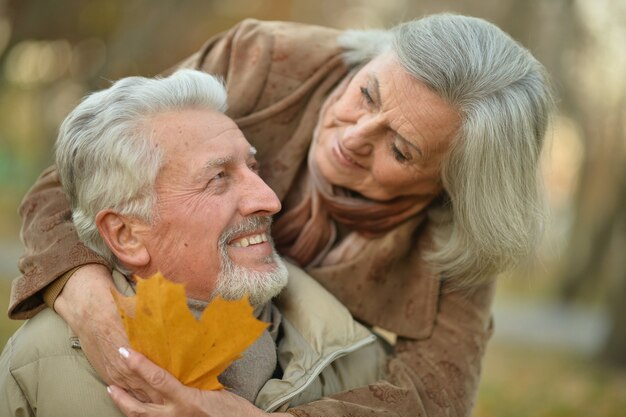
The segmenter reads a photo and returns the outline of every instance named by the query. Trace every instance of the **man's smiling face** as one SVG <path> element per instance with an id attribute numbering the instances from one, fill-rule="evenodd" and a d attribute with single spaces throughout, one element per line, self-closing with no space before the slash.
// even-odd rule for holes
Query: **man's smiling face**
<path id="1" fill-rule="evenodd" d="M 206 300 L 212 296 L 221 270 L 229 265 L 223 265 L 229 259 L 235 267 L 255 273 L 255 279 L 263 279 L 263 274 L 276 272 L 280 262 L 273 249 L 269 228 L 271 216 L 279 211 L 281 206 L 276 195 L 257 174 L 257 163 L 254 156 L 255 152 L 233 121 L 221 113 L 202 109 L 188 109 L 160 114 L 150 119 L 152 140 L 164 155 L 164 161 L 156 181 L 157 202 L 154 211 L 154 220 L 144 240 L 150 256 L 150 273 L 160 271 L 171 280 L 186 283 L 187 297 Z"/>

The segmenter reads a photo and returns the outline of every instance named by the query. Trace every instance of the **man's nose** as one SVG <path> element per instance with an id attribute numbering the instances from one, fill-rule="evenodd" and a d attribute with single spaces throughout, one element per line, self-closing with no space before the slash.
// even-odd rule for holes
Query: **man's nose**
<path id="1" fill-rule="evenodd" d="M 265 216 L 271 216 L 279 212 L 281 208 L 281 203 L 274 191 L 254 172 L 251 171 L 247 174 L 244 186 L 246 190 L 243 190 L 240 206 L 241 213 L 244 217 L 252 215 Z"/>
<path id="2" fill-rule="evenodd" d="M 373 151 L 376 139 L 380 135 L 381 129 L 381 120 L 377 116 L 367 115 L 358 119 L 355 124 L 346 126 L 344 130 L 342 145 L 355 154 L 363 156 L 368 156 Z"/>

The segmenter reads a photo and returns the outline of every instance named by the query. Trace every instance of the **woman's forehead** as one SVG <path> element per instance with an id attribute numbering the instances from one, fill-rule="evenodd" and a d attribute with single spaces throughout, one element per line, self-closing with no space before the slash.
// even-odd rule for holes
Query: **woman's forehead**
<path id="1" fill-rule="evenodd" d="M 371 61 L 359 71 L 360 81 L 366 80 L 368 87 L 372 89 L 372 94 L 380 100 L 380 110 L 387 116 L 390 127 L 399 134 L 401 138 L 421 148 L 437 148 L 454 136 L 460 124 L 460 118 L 456 108 L 440 97 L 424 84 L 408 73 L 402 66 L 392 52 L 387 52 Z"/>

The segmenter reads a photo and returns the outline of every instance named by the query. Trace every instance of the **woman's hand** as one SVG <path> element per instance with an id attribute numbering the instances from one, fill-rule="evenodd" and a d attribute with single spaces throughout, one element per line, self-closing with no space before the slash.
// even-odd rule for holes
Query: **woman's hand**
<path id="1" fill-rule="evenodd" d="M 95 370 L 107 384 L 113 384 L 122 387 L 141 400 L 159 400 L 148 396 L 140 389 L 141 381 L 137 380 L 120 357 L 118 351 L 118 346 L 127 346 L 129 343 L 110 291 L 116 291 L 109 271 L 106 267 L 96 264 L 90 264 L 82 267 L 73 274 L 54 303 L 54 309 L 69 325 L 79 338 L 82 349 Z"/>
<path id="2" fill-rule="evenodd" d="M 117 386 L 111 386 L 107 388 L 114 402 L 126 416 L 131 417 L 141 416 L 146 417 L 255 417 L 270 416 L 274 417 L 283 416 L 293 417 L 286 413 L 265 413 L 244 399 L 226 390 L 214 391 L 204 391 L 183 385 L 169 373 L 156 365 L 141 354 L 130 349 L 120 348 L 120 355 L 124 358 L 129 370 L 137 380 L 141 380 L 143 384 L 142 389 L 150 398 L 157 398 L 161 400 L 144 403 L 139 401 Z"/>

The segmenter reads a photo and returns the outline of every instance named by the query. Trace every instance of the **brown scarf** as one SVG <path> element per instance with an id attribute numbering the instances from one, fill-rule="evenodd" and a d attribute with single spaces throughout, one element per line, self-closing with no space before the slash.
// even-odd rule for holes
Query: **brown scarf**
<path id="1" fill-rule="evenodd" d="M 306 188 L 302 202 L 283 214 L 273 225 L 273 235 L 278 251 L 296 262 L 304 268 L 322 264 L 329 265 L 327 255 L 335 243 L 337 235 L 335 221 L 364 238 L 369 239 L 382 235 L 422 210 L 426 206 L 413 196 L 399 197 L 390 201 L 380 202 L 353 195 L 349 190 L 330 184 L 320 173 L 314 158 L 318 135 L 326 109 L 336 101 L 345 90 L 352 76 L 350 75 L 331 93 L 321 109 L 318 123 L 313 134 L 313 140 L 308 153 L 306 178 L 305 180 Z M 343 256 L 334 256 L 331 265 L 343 261 Z"/>

